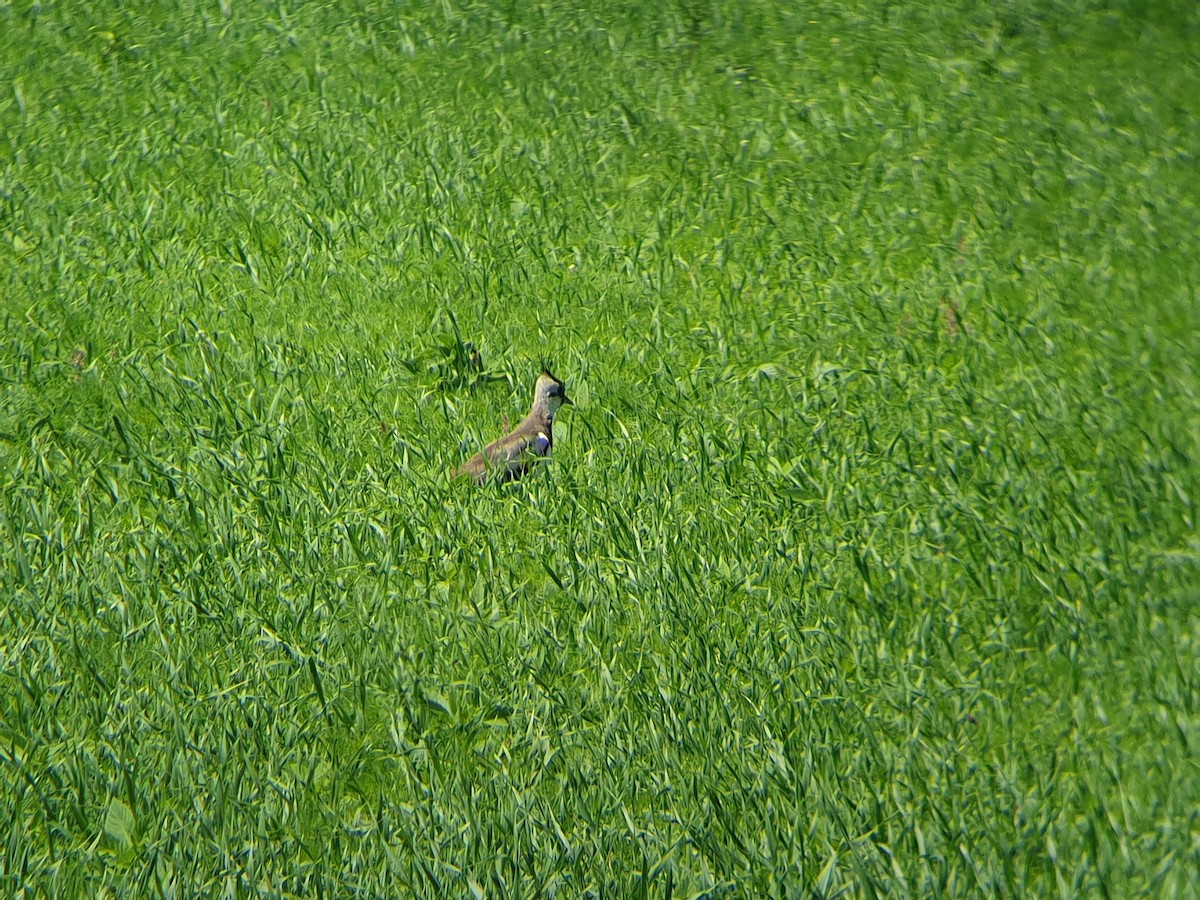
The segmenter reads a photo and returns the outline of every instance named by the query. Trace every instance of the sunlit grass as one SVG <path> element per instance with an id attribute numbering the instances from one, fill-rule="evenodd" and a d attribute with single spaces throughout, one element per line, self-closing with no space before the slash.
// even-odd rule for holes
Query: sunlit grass
<path id="1" fill-rule="evenodd" d="M 362 2 L 327 6 L 0 6 L 0 836 L 0 890 L 50 895 L 717 896 L 1189 894 L 1197 864 L 1197 561 L 1197 155 L 1200 151 L 1196 9 L 1011 3 L 993 8 L 699 4 L 582 10 L 441 4 L 415 11 Z M 578 403 L 559 419 L 553 464 L 521 484 L 475 490 L 446 474 L 523 413 L 546 358 Z"/>

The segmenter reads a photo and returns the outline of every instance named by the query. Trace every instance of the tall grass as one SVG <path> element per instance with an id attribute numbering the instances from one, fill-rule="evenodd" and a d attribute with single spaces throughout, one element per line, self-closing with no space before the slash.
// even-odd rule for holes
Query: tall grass
<path id="1" fill-rule="evenodd" d="M 392 6 L 361 0 L 345 4 L 0 4 L 0 891 L 16 895 L 715 896 L 1188 895 L 1198 863 L 1197 503 L 1200 424 L 1196 370 L 1200 19 L 1193 4 L 782 5 L 730 3 Z M 578 405 L 562 415 L 552 466 L 518 485 L 473 490 L 445 474 L 522 413 L 542 358 L 550 358 Z"/>

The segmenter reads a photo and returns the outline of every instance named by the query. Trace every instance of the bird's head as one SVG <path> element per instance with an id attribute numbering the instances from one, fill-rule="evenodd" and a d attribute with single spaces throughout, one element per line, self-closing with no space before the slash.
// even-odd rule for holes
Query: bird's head
<path id="1" fill-rule="evenodd" d="M 534 407 L 544 409 L 551 418 L 562 405 L 568 405 L 573 403 L 566 395 L 564 383 L 552 375 L 547 368 L 537 379 L 535 390 Z"/>

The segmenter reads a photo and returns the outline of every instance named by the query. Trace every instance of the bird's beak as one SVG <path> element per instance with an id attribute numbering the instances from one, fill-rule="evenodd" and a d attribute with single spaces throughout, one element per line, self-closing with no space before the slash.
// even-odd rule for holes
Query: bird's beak
<path id="1" fill-rule="evenodd" d="M 562 405 L 574 405 L 573 401 L 568 397 L 564 392 L 562 396 Z"/>

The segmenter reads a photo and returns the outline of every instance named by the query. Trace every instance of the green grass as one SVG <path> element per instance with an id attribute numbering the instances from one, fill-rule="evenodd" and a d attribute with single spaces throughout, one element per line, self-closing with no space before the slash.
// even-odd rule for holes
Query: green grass
<path id="1" fill-rule="evenodd" d="M 1200 494 L 1200 254 L 1200 17 L 1191 3 L 761 4 L 402 4 L 0 3 L 0 894 L 33 896 L 1081 896 L 1194 895 L 1200 852 L 1197 499 Z M 445 474 L 522 412 L 545 356 L 578 402 L 562 416 L 552 466 L 517 486 L 471 489 Z M 487 378 L 462 365 L 462 341 L 480 348 Z"/>

